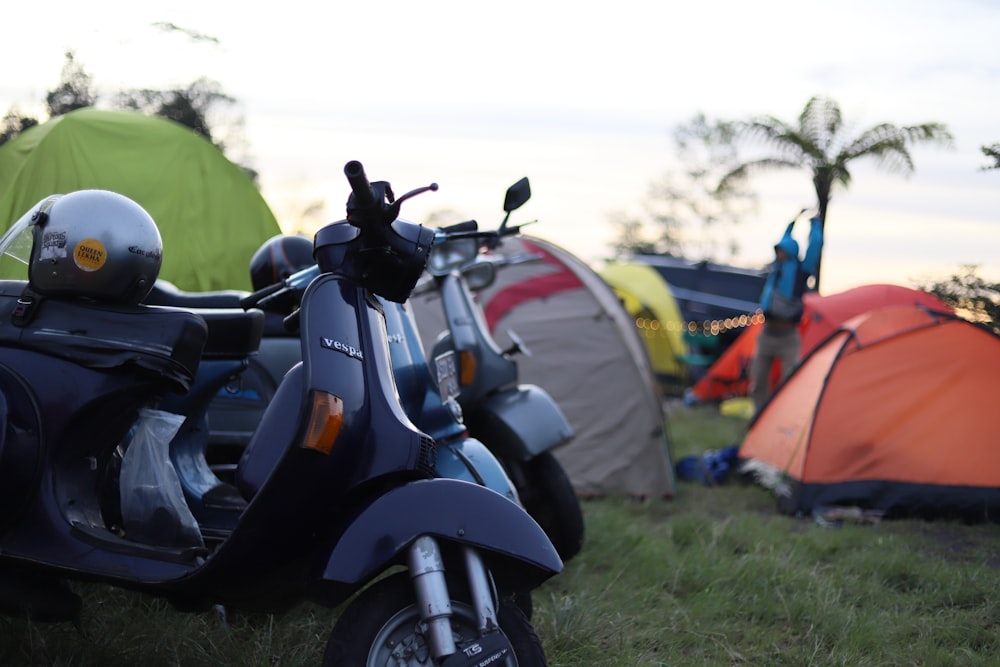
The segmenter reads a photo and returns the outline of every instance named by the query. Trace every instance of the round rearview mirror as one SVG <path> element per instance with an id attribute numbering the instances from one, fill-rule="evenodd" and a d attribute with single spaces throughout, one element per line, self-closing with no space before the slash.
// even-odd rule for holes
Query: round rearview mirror
<path id="1" fill-rule="evenodd" d="M 496 267 L 492 262 L 486 261 L 472 263 L 463 269 L 463 274 L 470 290 L 476 291 L 484 289 L 489 286 L 494 282 L 496 275 Z"/>

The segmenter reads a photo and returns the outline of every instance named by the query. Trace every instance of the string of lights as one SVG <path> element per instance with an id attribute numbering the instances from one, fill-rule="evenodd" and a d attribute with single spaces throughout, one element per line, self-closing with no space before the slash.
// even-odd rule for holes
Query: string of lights
<path id="1" fill-rule="evenodd" d="M 733 330 L 745 328 L 764 321 L 763 313 L 759 310 L 752 313 L 748 313 L 724 319 L 714 320 L 663 323 L 658 318 L 636 317 L 635 324 L 637 329 L 645 335 L 660 335 L 664 336 L 670 333 L 685 332 L 691 335 L 716 336 Z"/>

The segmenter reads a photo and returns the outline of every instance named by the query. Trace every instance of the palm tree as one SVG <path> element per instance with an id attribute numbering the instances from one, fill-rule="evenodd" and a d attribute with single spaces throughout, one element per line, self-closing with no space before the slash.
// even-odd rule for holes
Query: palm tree
<path id="1" fill-rule="evenodd" d="M 1000 143 L 994 143 L 990 145 L 985 145 L 981 147 L 981 150 L 986 157 L 994 161 L 992 162 L 994 163 L 980 168 L 983 170 L 1000 169 Z"/>
<path id="2" fill-rule="evenodd" d="M 754 171 L 787 168 L 805 168 L 810 170 L 817 198 L 818 216 L 825 227 L 832 190 L 835 184 L 848 188 L 851 181 L 850 165 L 858 158 L 870 157 L 887 170 L 909 176 L 915 169 L 909 150 L 910 146 L 922 142 L 934 142 L 950 146 L 953 137 L 942 123 L 929 123 L 901 127 L 887 123 L 878 124 L 854 137 L 848 134 L 850 127 L 845 125 L 838 104 L 829 98 L 814 96 L 806 104 L 794 126 L 770 115 L 733 123 L 739 140 L 757 141 L 776 152 L 768 156 L 743 162 L 722 177 L 719 188 L 729 187 L 734 180 L 746 179 Z M 819 289 L 819 268 L 817 268 L 815 288 Z"/>

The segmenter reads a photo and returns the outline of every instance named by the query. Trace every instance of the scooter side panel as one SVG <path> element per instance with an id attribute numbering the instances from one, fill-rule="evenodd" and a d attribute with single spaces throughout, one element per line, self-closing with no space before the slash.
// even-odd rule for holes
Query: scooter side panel
<path id="1" fill-rule="evenodd" d="M 16 520 L 32 496 L 41 475 L 40 463 L 42 458 L 41 426 L 34 401 L 29 391 L 20 381 L 15 374 L 0 365 L 0 530 Z"/>
<path id="2" fill-rule="evenodd" d="M 573 437 L 572 429 L 559 407 L 543 389 L 534 385 L 525 384 L 491 394 L 465 413 L 470 430 L 487 443 L 491 450 L 500 458 L 528 460 L 539 454 L 566 442 Z"/>
<path id="3" fill-rule="evenodd" d="M 329 556 L 322 579 L 342 584 L 359 585 L 395 561 L 401 552 L 420 535 L 431 535 L 445 540 L 479 548 L 499 558 L 492 560 L 491 569 L 496 570 L 498 563 L 515 569 L 520 577 L 536 585 L 563 570 L 563 564 L 550 540 L 534 520 L 519 506 L 497 492 L 472 483 L 450 479 L 433 479 L 417 481 L 397 488 L 377 498 L 351 522 Z"/>
<path id="4" fill-rule="evenodd" d="M 473 438 L 461 438 L 437 444 L 437 472 L 440 477 L 467 481 L 485 486 L 504 495 L 513 502 L 520 504 L 520 500 L 514 485 L 495 456 L 483 443 Z"/>
<path id="5" fill-rule="evenodd" d="M 357 461 L 344 463 L 353 473 L 352 484 L 360 484 L 382 476 L 429 477 L 434 475 L 433 441 L 415 426 L 400 405 L 399 394 L 394 378 L 382 309 L 374 295 L 334 275 L 324 275 L 311 283 L 303 299 L 304 304 L 313 298 L 324 304 L 324 308 L 302 308 L 302 350 L 306 384 L 309 390 L 322 390 L 343 399 L 343 423 L 338 440 L 357 443 L 346 451 Z M 330 459 L 337 459 L 341 448 L 335 447 Z"/>

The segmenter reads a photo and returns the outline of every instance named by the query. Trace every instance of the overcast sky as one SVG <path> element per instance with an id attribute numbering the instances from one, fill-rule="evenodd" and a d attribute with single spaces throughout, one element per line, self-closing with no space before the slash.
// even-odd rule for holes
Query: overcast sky
<path id="1" fill-rule="evenodd" d="M 961 264 L 978 264 L 982 275 L 1000 281 L 1000 171 L 985 171 L 980 146 L 1000 141 L 1000 3 L 982 0 L 811 3 L 778 1 L 709 3 L 625 0 L 597 5 L 521 0 L 492 3 L 445 1 L 214 3 L 180 0 L 160 5 L 94 0 L 88 3 L 18 3 L 4 10 L 7 33 L 0 43 L 0 113 L 12 104 L 37 113 L 46 92 L 57 84 L 66 49 L 72 49 L 100 92 L 185 85 L 201 75 L 216 80 L 241 103 L 250 161 L 260 172 L 264 195 L 284 226 L 296 225 L 309 201 L 326 200 L 324 222 L 341 217 L 348 190 L 341 171 L 347 160 L 361 159 L 373 180 L 390 180 L 397 194 L 435 180 L 441 191 L 420 196 L 403 214 L 419 222 L 431 212 L 450 207 L 488 227 L 500 222 L 504 189 L 523 175 L 532 179 L 533 199 L 513 218 L 539 221 L 529 231 L 567 248 L 596 267 L 608 253 L 614 212 L 639 214 L 650 183 L 677 164 L 669 133 L 699 111 L 717 119 L 769 114 L 792 122 L 813 94 L 833 97 L 859 132 L 882 121 L 902 125 L 942 121 L 956 137 L 954 149 L 915 148 L 916 173 L 908 179 L 858 162 L 850 191 L 835 192 L 830 208 L 823 291 L 827 293 L 870 282 L 912 283 L 914 279 L 946 277 Z M 741 265 L 762 266 L 790 217 L 815 201 L 808 173 L 793 171 L 754 180 L 762 206 L 738 231 Z M 154 28 L 156 22 L 169 22 L 193 34 Z"/>

